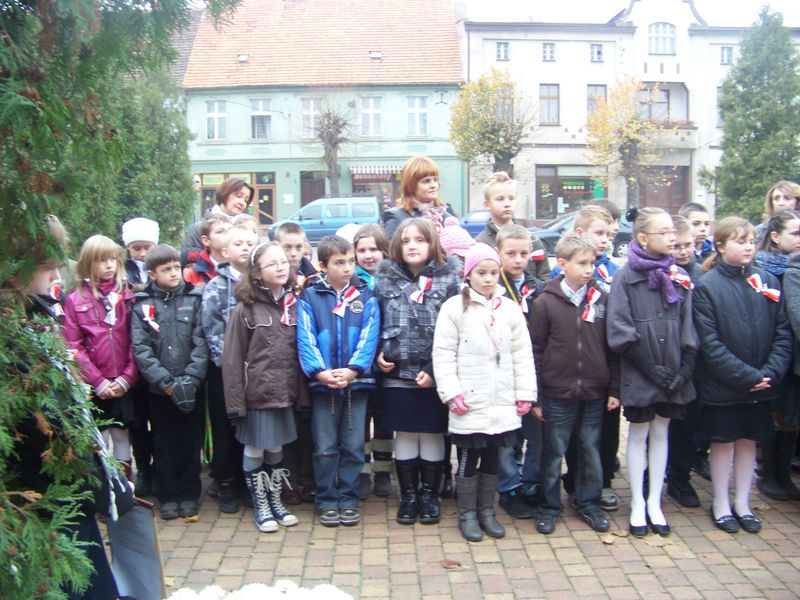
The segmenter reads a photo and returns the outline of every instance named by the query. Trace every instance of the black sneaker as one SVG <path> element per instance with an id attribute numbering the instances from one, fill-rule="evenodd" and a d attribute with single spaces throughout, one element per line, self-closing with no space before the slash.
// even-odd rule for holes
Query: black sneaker
<path id="1" fill-rule="evenodd" d="M 361 516 L 358 510 L 354 508 L 345 508 L 339 510 L 339 523 L 345 526 L 353 526 L 359 523 L 361 519 Z"/>
<path id="2" fill-rule="evenodd" d="M 211 483 L 209 487 L 208 492 L 209 497 L 214 498 L 218 498 L 220 490 L 219 489 L 220 484 L 218 480 L 214 479 Z"/>
<path id="3" fill-rule="evenodd" d="M 221 482 L 219 489 L 218 503 L 220 511 L 227 514 L 235 514 L 239 512 L 240 508 L 236 487 L 234 482 Z"/>
<path id="4" fill-rule="evenodd" d="M 532 508 L 524 499 L 520 488 L 517 488 L 500 494 L 499 504 L 513 519 L 530 519 L 534 517 L 534 512 Z"/>
<path id="5" fill-rule="evenodd" d="M 197 516 L 199 512 L 199 507 L 197 502 L 193 500 L 187 500 L 185 501 L 180 501 L 178 504 L 178 515 L 181 517 L 190 517 Z"/>
<path id="6" fill-rule="evenodd" d="M 684 507 L 696 507 L 700 506 L 700 501 L 692 485 L 688 482 L 670 482 L 667 487 L 667 494 Z"/>
<path id="7" fill-rule="evenodd" d="M 334 508 L 330 508 L 328 509 L 320 509 L 319 514 L 319 520 L 321 524 L 327 527 L 336 527 L 340 525 L 340 514 L 338 509 Z"/>
<path id="8" fill-rule="evenodd" d="M 374 494 L 379 497 L 387 497 L 391 495 L 392 489 L 391 478 L 389 472 L 377 472 L 374 476 Z"/>
<path id="9" fill-rule="evenodd" d="M 609 530 L 610 524 L 601 510 L 596 506 L 592 505 L 582 510 L 579 514 L 584 521 L 596 532 L 605 532 Z"/>
<path id="10" fill-rule="evenodd" d="M 179 515 L 179 506 L 177 502 L 166 502 L 160 505 L 160 515 L 162 519 L 167 520 L 171 520 L 177 518 Z"/>
<path id="11" fill-rule="evenodd" d="M 536 528 L 539 533 L 548 535 L 554 532 L 555 526 L 555 522 L 556 518 L 554 515 L 544 514 L 545 515 L 540 514 L 537 518 L 536 523 Z"/>

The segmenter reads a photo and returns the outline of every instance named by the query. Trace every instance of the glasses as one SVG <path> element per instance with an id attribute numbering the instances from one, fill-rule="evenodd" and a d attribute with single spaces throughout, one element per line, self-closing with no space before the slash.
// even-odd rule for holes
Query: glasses
<path id="1" fill-rule="evenodd" d="M 693 247 L 694 243 L 689 243 L 685 244 L 675 245 L 674 248 L 675 251 L 682 251 L 687 250 Z"/>
<path id="2" fill-rule="evenodd" d="M 283 260 L 275 262 L 268 263 L 260 267 L 260 269 L 266 269 L 271 270 L 276 269 L 280 267 L 288 267 L 291 263 L 287 260 Z"/>
<path id="3" fill-rule="evenodd" d="M 668 230 L 662 230 L 655 232 L 646 232 L 646 235 L 655 235 L 663 237 L 674 237 L 677 235 L 677 231 L 674 229 L 670 229 Z"/>

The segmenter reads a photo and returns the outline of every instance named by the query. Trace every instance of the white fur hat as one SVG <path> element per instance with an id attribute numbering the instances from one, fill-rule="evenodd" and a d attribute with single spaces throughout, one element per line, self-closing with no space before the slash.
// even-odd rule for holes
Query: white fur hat
<path id="1" fill-rule="evenodd" d="M 134 242 L 141 241 L 147 241 L 157 245 L 159 241 L 159 224 L 155 221 L 141 217 L 137 217 L 129 220 L 122 225 L 122 236 L 123 242 L 126 247 Z"/>

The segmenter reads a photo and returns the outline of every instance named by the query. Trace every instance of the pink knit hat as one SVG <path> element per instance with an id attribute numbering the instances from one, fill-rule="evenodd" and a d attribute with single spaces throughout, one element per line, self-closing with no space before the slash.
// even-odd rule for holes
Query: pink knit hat
<path id="1" fill-rule="evenodd" d="M 459 221 L 454 217 L 448 217 L 445 221 L 444 226 L 439 233 L 441 245 L 447 255 L 454 254 L 464 258 L 469 248 L 475 245 L 475 241 L 465 229 L 459 226 Z"/>
<path id="2" fill-rule="evenodd" d="M 466 254 L 465 259 L 464 278 L 466 279 L 472 269 L 480 262 L 486 260 L 490 260 L 495 261 L 499 266 L 501 263 L 500 258 L 495 250 L 487 244 L 481 243 L 476 243 L 470 248 Z"/>

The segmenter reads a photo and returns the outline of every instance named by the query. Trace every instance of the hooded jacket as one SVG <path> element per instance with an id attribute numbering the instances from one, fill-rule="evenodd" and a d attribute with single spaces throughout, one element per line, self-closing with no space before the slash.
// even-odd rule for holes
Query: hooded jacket
<path id="1" fill-rule="evenodd" d="M 189 253 L 190 264 L 184 270 L 184 279 L 186 283 L 196 287 L 203 286 L 217 276 L 217 271 L 211 258 L 209 250 L 207 248 L 198 253 Z"/>
<path id="2" fill-rule="evenodd" d="M 703 404 L 720 406 L 767 401 L 779 398 L 785 391 L 781 383 L 791 365 L 793 340 L 783 296 L 776 302 L 754 289 L 747 280 L 756 273 L 769 288 L 781 289 L 777 278 L 760 268 L 751 266 L 739 267 L 720 261 L 714 268 L 706 273 L 694 291 L 694 320 L 700 340 L 700 353 L 696 376 L 699 398 Z M 772 377 L 772 388 L 759 392 L 749 392 L 764 377 Z"/>
<path id="3" fill-rule="evenodd" d="M 342 291 L 337 293 L 323 277 L 315 284 L 305 289 L 299 300 L 297 333 L 300 364 L 310 381 L 309 385 L 311 392 L 328 392 L 332 391 L 316 379 L 317 374 L 328 369 L 349 368 L 359 373 L 348 388 L 353 391 L 358 391 L 375 389 L 376 383 L 372 368 L 380 332 L 380 313 L 377 300 L 364 282 L 355 276 Z M 344 315 L 338 316 L 332 312 L 351 287 L 355 289 L 349 301 L 345 302 Z M 344 395 L 346 390 L 338 390 L 338 395 Z"/>
<path id="4" fill-rule="evenodd" d="M 588 288 L 596 288 L 600 294 L 599 299 L 594 302 L 595 308 L 593 320 L 585 320 L 583 316 L 589 302 L 585 297 L 580 306 L 576 306 L 565 296 L 561 286 L 563 275 L 545 283 L 544 291 L 534 302 L 530 318 L 531 332 L 539 391 L 543 397 L 561 400 L 594 400 L 611 396 L 619 398 L 620 374 L 619 355 L 610 351 L 606 339 L 607 305 L 608 295 L 600 290 L 595 280 L 589 281 Z"/>
<path id="5" fill-rule="evenodd" d="M 214 365 L 221 368 L 224 343 L 224 334 L 232 312 L 238 302 L 234 292 L 234 286 L 238 281 L 232 272 L 229 263 L 223 263 L 218 266 L 218 275 L 202 288 L 202 301 L 200 311 L 200 321 L 208 346 L 209 358 Z"/>
<path id="6" fill-rule="evenodd" d="M 490 300 L 469 288 L 470 302 L 465 312 L 461 294 L 447 300 L 439 311 L 433 343 L 433 364 L 439 397 L 445 403 L 461 393 L 470 409 L 465 415 L 449 414 L 449 429 L 451 433 L 466 435 L 476 433 L 497 434 L 518 429 L 521 425 L 521 419 L 516 410 L 515 401 L 536 401 L 537 395 L 534 362 L 526 320 L 518 305 L 504 295 L 504 289 L 498 284 Z"/>
<path id="7" fill-rule="evenodd" d="M 127 288 L 120 295 L 122 300 L 115 305 L 116 322 L 111 326 L 104 321 L 106 312 L 100 300 L 95 297 L 88 281 L 84 283 L 68 295 L 64 308 L 65 316 L 61 332 L 67 343 L 74 353 L 84 379 L 99 395 L 111 382 L 118 381 L 127 392 L 139 379 L 139 373 L 134 357 L 131 339 L 131 306 L 133 295 Z"/>
<path id="8" fill-rule="evenodd" d="M 281 323 L 283 308 L 280 300 L 276 301 L 268 289 L 256 288 L 257 301 L 251 304 L 240 302 L 233 311 L 226 330 L 222 364 L 226 409 L 229 418 L 240 418 L 246 416 L 247 410 L 257 410 L 292 407 L 297 401 L 301 378 L 296 340 L 297 302 L 289 307 L 289 324 Z"/>
<path id="9" fill-rule="evenodd" d="M 208 358 L 208 350 L 200 323 L 200 307 L 202 291 L 182 283 L 173 291 L 165 291 L 151 281 L 142 292 L 135 294 L 135 302 L 132 313 L 132 334 L 135 358 L 141 374 L 146 381 L 151 392 L 163 395 L 168 387 L 173 385 L 175 378 L 185 375 L 190 377 L 195 386 L 199 386 L 205 377 Z"/>
<path id="10" fill-rule="evenodd" d="M 413 275 L 404 265 L 385 260 L 379 266 L 378 277 L 374 292 L 380 304 L 381 318 L 380 344 L 377 351 L 383 352 L 385 361 L 396 363 L 395 369 L 383 377 L 414 381 L 419 372 L 424 371 L 433 377 L 433 368 L 431 356 L 435 325 L 439 310 L 447 299 L 459 293 L 460 280 L 454 268 L 448 263 L 435 266 L 431 261 L 417 275 Z M 420 291 L 420 277 L 428 277 L 432 283 L 430 289 L 424 292 L 422 302 L 418 303 L 410 299 L 412 294 Z"/>

